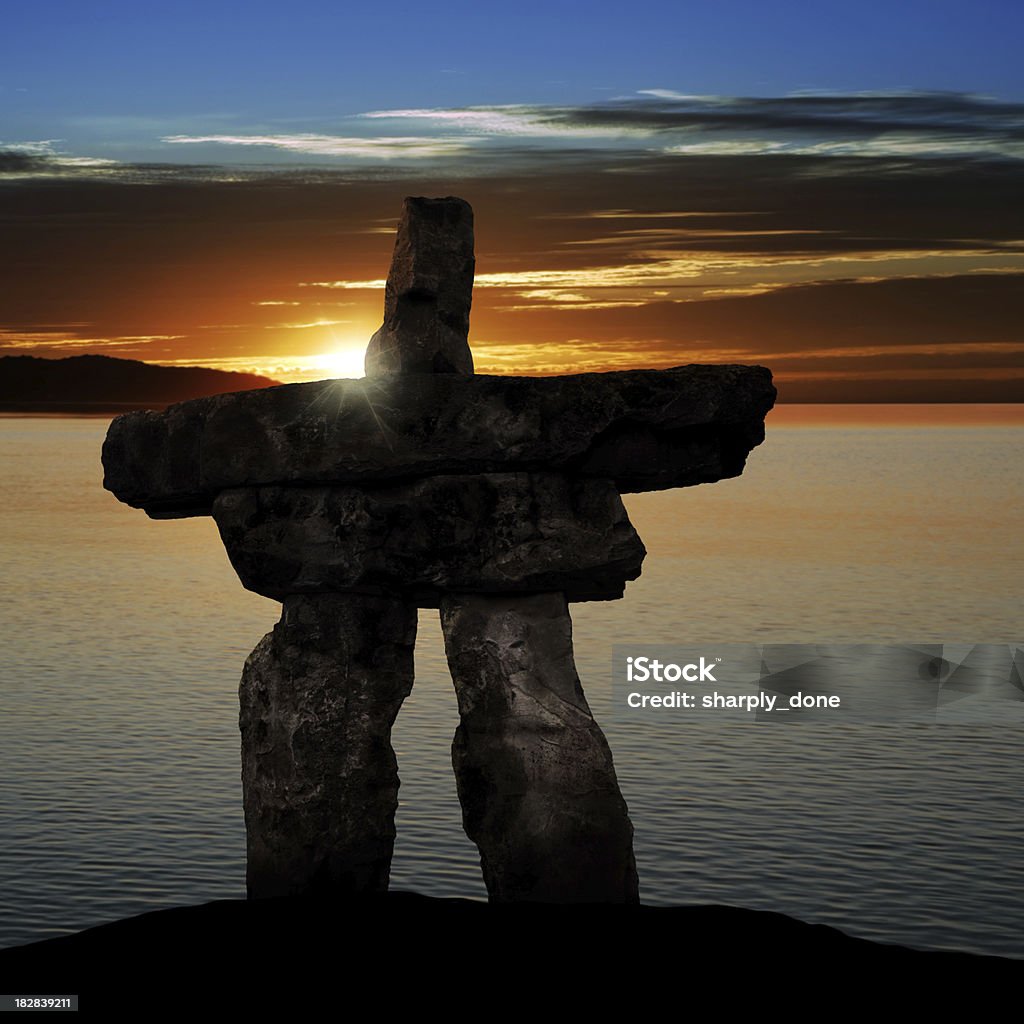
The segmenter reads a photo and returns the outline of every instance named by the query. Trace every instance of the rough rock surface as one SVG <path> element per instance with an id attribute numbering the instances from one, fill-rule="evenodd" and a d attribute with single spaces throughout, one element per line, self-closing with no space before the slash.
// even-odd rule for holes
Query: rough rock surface
<path id="1" fill-rule="evenodd" d="M 764 439 L 763 419 L 776 398 L 769 370 L 758 366 L 694 365 L 659 371 L 643 370 L 542 378 L 447 374 L 413 374 L 290 385 L 189 401 L 160 412 L 133 412 L 114 419 L 103 447 L 104 485 L 122 501 L 158 518 L 210 514 L 213 499 L 224 489 L 275 484 L 363 483 L 437 474 L 555 470 L 578 476 L 611 479 L 622 493 L 705 483 L 741 474 L 748 452 Z"/>
<path id="2" fill-rule="evenodd" d="M 212 512 L 233 565 L 246 588 L 281 601 L 287 594 L 322 592 L 401 592 L 404 599 L 423 607 L 437 607 L 444 591 L 510 592 L 563 591 L 572 600 L 621 598 L 626 581 L 639 577 L 645 550 L 612 483 L 600 480 L 572 480 L 554 472 L 430 477 L 408 483 L 371 487 L 265 487 L 221 491 Z"/>
<path id="3" fill-rule="evenodd" d="M 632 827 L 616 779 L 609 747 L 585 700 L 573 660 L 570 617 L 562 594 L 544 594 L 525 597 L 462 595 L 446 597 L 441 607 L 446 652 L 458 699 L 461 720 L 453 745 L 453 759 L 465 829 L 480 851 L 483 874 L 491 900 L 498 902 L 636 902 L 639 894 L 632 844 Z"/>
<path id="4" fill-rule="evenodd" d="M 416 610 L 395 599 L 324 595 L 288 598 L 279 625 L 259 643 L 246 662 L 240 686 L 243 794 L 248 846 L 247 886 L 251 898 L 304 894 L 338 895 L 386 890 L 395 833 L 394 819 L 399 783 L 389 732 L 402 702 L 412 689 Z"/>
<path id="5" fill-rule="evenodd" d="M 468 341 L 469 320 L 475 264 L 472 209 L 466 201 L 453 197 L 437 199 L 411 197 L 405 199 L 385 292 L 384 324 L 371 338 L 365 354 L 365 371 L 368 377 L 396 373 L 473 373 L 473 361 Z"/>
<path id="6" fill-rule="evenodd" d="M 399 781 L 389 733 L 400 706 L 412 687 L 417 604 L 438 605 L 462 719 L 452 748 L 466 831 L 478 847 L 493 902 L 635 903 L 639 896 L 631 827 L 606 740 L 589 711 L 574 664 L 567 601 L 617 597 L 640 570 L 644 549 L 627 517 L 618 493 L 701 484 L 741 474 L 748 452 L 764 439 L 764 419 L 776 397 L 769 370 L 757 366 L 703 365 L 549 378 L 476 376 L 467 340 L 474 267 L 472 210 L 462 199 L 407 199 L 386 287 L 384 323 L 366 350 L 367 379 L 323 381 L 215 396 L 115 418 L 103 445 L 104 487 L 156 519 L 213 514 L 244 586 L 285 602 L 281 621 L 248 658 L 240 687 L 244 803 L 248 842 L 249 896 L 378 894 L 388 886 Z"/>

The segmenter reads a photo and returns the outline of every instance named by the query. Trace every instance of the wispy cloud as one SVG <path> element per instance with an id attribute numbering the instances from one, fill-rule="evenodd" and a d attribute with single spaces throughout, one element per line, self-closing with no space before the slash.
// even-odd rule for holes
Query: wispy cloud
<path id="1" fill-rule="evenodd" d="M 0 175 L 6 179 L 58 177 L 89 177 L 107 173 L 121 166 L 117 161 L 95 157 L 70 154 L 60 148 L 62 139 L 11 141 L 0 140 Z"/>
<path id="2" fill-rule="evenodd" d="M 993 355 L 1024 355 L 1024 341 L 1008 342 L 989 342 L 923 343 L 852 346 L 760 353 L 758 357 L 767 361 L 778 362 L 796 359 L 895 359 L 907 356 L 946 357 Z"/>
<path id="3" fill-rule="evenodd" d="M 596 298 L 589 295 L 564 290 L 542 288 L 517 293 L 518 297 L 527 301 L 521 304 L 505 305 L 495 307 L 503 311 L 560 310 L 605 309 L 643 306 L 648 299 L 620 299 Z"/>
<path id="4" fill-rule="evenodd" d="M 609 210 L 592 210 L 583 212 L 548 214 L 548 219 L 584 220 L 623 219 L 632 221 L 666 219 L 683 219 L 698 218 L 708 220 L 717 220 L 724 217 L 745 217 L 758 216 L 760 211 L 729 211 L 685 210 L 673 211 L 669 210 L 651 211 L 628 209 L 611 209 Z"/>
<path id="5" fill-rule="evenodd" d="M 637 96 L 647 96 L 663 100 L 684 101 L 690 103 L 712 104 L 721 106 L 742 103 L 741 98 L 703 94 L 689 94 L 669 89 L 643 89 L 638 91 Z"/>
<path id="6" fill-rule="evenodd" d="M 1005 138 L 979 138 L 975 136 L 959 136 L 951 132 L 930 135 L 925 132 L 883 132 L 873 138 L 809 143 L 797 140 L 783 141 L 770 138 L 754 139 L 718 139 L 691 141 L 665 147 L 664 152 L 681 155 L 789 155 L 831 157 L 837 156 L 866 158 L 877 157 L 998 157 L 1012 159 L 1024 159 L 1024 140 Z"/>
<path id="7" fill-rule="evenodd" d="M 39 331 L 24 331 L 0 329 L 0 348 L 24 350 L 43 349 L 61 350 L 123 348 L 144 346 L 153 342 L 178 340 L 184 336 L 175 334 L 155 334 L 107 337 L 86 337 L 72 336 L 63 332 Z"/>
<path id="8" fill-rule="evenodd" d="M 388 160 L 402 158 L 421 159 L 455 155 L 465 150 L 470 143 L 467 139 L 419 136 L 354 137 L 309 133 L 252 135 L 240 134 L 200 135 L 165 135 L 160 141 L 171 144 L 214 144 L 227 146 L 268 148 L 306 155 Z"/>
<path id="9" fill-rule="evenodd" d="M 35 140 L 6 142 L 0 139 L 0 148 L 13 152 L 35 155 L 53 156 L 56 152 L 55 146 L 62 140 L 54 139 L 47 140 Z"/>
<path id="10" fill-rule="evenodd" d="M 777 274 L 773 285 L 778 287 L 804 280 L 839 280 L 869 274 L 875 265 L 884 265 L 889 272 L 907 274 L 906 265 L 928 260 L 936 273 L 987 271 L 992 260 L 992 250 L 902 250 L 882 248 L 875 251 L 823 253 L 745 253 L 733 251 L 719 254 L 702 251 L 670 257 L 653 250 L 645 261 L 595 266 L 577 266 L 565 269 L 531 269 L 477 274 L 474 284 L 475 289 L 510 289 L 523 298 L 538 300 L 551 297 L 565 308 L 578 308 L 581 304 L 597 301 L 590 294 L 592 290 L 673 288 L 688 280 L 706 280 L 720 286 L 722 277 L 769 270 Z M 301 287 L 348 290 L 379 290 L 386 284 L 383 279 L 302 282 Z M 1000 257 L 1005 269 L 1024 270 L 1024 254 L 1006 253 Z M 764 281 L 756 282 L 759 289 L 772 286 Z M 633 300 L 623 295 L 626 304 Z"/>
<path id="11" fill-rule="evenodd" d="M 364 113 L 362 117 L 369 120 L 412 121 L 427 125 L 439 125 L 472 133 L 476 136 L 500 137 L 504 136 L 541 138 L 550 137 L 602 138 L 645 135 L 650 131 L 644 127 L 625 124 L 597 124 L 573 123 L 565 117 L 566 109 L 554 107 L 518 105 L 471 107 L 448 109 L 424 108 L 381 110 Z"/>
<path id="12" fill-rule="evenodd" d="M 352 320 L 338 319 L 318 319 L 316 320 L 301 322 L 289 322 L 266 325 L 265 329 L 303 330 L 315 328 L 343 325 L 352 323 Z"/>
<path id="13" fill-rule="evenodd" d="M 705 228 L 635 228 L 618 231 L 611 235 L 582 239 L 568 239 L 563 244 L 567 246 L 600 246 L 604 247 L 656 245 L 668 241 L 680 241 L 690 243 L 724 240 L 749 240 L 779 238 L 796 238 L 824 234 L 820 229 L 760 229 L 756 228 L 736 229 L 709 226 Z"/>
<path id="14" fill-rule="evenodd" d="M 686 155 L 772 155 L 944 157 L 969 155 L 1024 159 L 1024 104 L 1004 103 L 964 94 L 922 92 L 801 94 L 772 98 L 689 95 L 669 89 L 645 89 L 631 97 L 586 106 L 516 105 L 439 109 L 421 108 L 371 111 L 363 119 L 413 122 L 425 126 L 440 126 L 498 140 L 510 137 L 573 141 L 594 140 L 631 147 L 657 137 L 661 151 Z"/>
<path id="15" fill-rule="evenodd" d="M 113 122 L 110 131 L 151 132 L 138 146 L 148 162 L 127 162 L 130 143 L 112 140 L 99 150 L 120 159 L 64 151 L 61 139 L 0 142 L 0 171 L 6 179 L 67 176 L 108 177 L 141 184 L 166 180 L 249 181 L 273 173 L 305 171 L 308 180 L 340 170 L 354 174 L 403 176 L 431 165 L 460 178 L 543 171 L 555 164 L 564 168 L 618 160 L 603 171 L 629 173 L 664 159 L 719 157 L 739 160 L 784 156 L 820 162 L 816 174 L 824 174 L 823 164 L 856 161 L 1024 161 L 1024 103 L 1002 102 L 964 94 L 917 92 L 788 95 L 779 97 L 694 96 L 668 88 L 651 88 L 611 101 L 579 105 L 523 104 L 374 110 L 320 122 L 247 125 L 228 115 L 193 120 L 200 130 L 181 131 L 182 120 Z M 198 154 L 195 166 L 181 163 L 182 152 Z M 665 215 L 686 216 L 691 212 L 664 210 Z M 366 227 L 368 233 L 383 233 L 383 226 Z"/>
<path id="16" fill-rule="evenodd" d="M 300 282 L 298 287 L 304 287 L 349 290 L 372 290 L 376 291 L 382 289 L 386 286 L 386 278 L 376 278 L 367 280 L 347 280 Z M 474 285 L 479 287 L 480 276 L 475 279 Z"/>

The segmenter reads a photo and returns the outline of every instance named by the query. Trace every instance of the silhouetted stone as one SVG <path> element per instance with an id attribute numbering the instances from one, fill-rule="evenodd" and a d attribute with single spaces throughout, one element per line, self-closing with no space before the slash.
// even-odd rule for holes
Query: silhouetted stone
<path id="1" fill-rule="evenodd" d="M 250 898 L 303 894 L 335 895 L 387 890 L 395 830 L 394 821 L 399 783 L 396 758 L 390 742 L 391 726 L 413 683 L 413 652 L 416 628 L 416 610 L 395 599 L 318 595 L 287 598 L 280 621 L 248 657 L 240 685 L 243 795 L 247 835 L 247 881 Z"/>
<path id="2" fill-rule="evenodd" d="M 622 493 L 707 483 L 741 474 L 748 452 L 764 439 L 763 419 L 776 397 L 769 370 L 758 366 L 694 365 L 659 371 L 643 370 L 541 378 L 446 374 L 397 375 L 368 380 L 343 380 L 291 385 L 195 400 L 158 412 L 134 412 L 114 419 L 103 447 L 104 486 L 121 500 L 159 518 L 209 514 L 213 500 L 221 490 L 260 485 L 362 483 L 435 474 L 557 470 L 570 475 L 610 479 Z"/>
<path id="3" fill-rule="evenodd" d="M 408 483 L 374 487 L 272 487 L 226 490 L 217 497 L 212 510 L 233 566 L 246 588 L 280 601 L 288 594 L 320 592 L 401 592 L 407 601 L 436 608 L 444 591 L 463 590 L 486 592 L 564 591 L 571 600 L 620 598 L 626 581 L 639 576 L 645 550 L 628 518 L 616 488 L 606 480 L 571 480 L 554 472 L 430 477 Z"/>
<path id="4" fill-rule="evenodd" d="M 407 199 L 387 283 L 384 324 L 366 350 L 367 379 L 289 385 L 186 402 L 164 411 L 126 414 L 112 423 L 103 446 L 104 487 L 156 519 L 213 514 L 233 564 L 247 588 L 284 601 L 282 620 L 248 658 L 240 690 L 249 895 L 372 893 L 387 888 L 399 781 L 389 730 L 411 685 L 417 605 L 440 605 L 446 651 L 461 711 L 452 754 L 466 831 L 478 846 L 488 891 L 495 902 L 636 903 L 638 890 L 630 823 L 606 741 L 590 712 L 575 668 L 567 601 L 620 597 L 626 581 L 637 577 L 645 553 L 617 493 L 695 485 L 740 475 L 750 450 L 764 439 L 764 418 L 776 398 L 769 370 L 759 366 L 707 365 L 544 378 L 475 376 L 467 341 L 473 272 L 472 211 L 461 199 Z"/>
<path id="5" fill-rule="evenodd" d="M 492 902 L 636 902 L 638 883 L 632 848 L 633 830 L 615 776 L 610 749 L 585 700 L 573 659 L 571 620 L 562 594 L 542 594 L 527 597 L 454 595 L 445 598 L 440 609 L 447 657 L 458 698 L 461 720 L 453 745 L 453 760 L 466 832 L 479 848 L 485 882 Z"/>
<path id="6" fill-rule="evenodd" d="M 473 361 L 468 341 L 469 320 L 475 264 L 472 209 L 464 200 L 452 197 L 437 199 L 410 197 L 405 199 L 385 291 L 384 323 L 369 341 L 365 357 L 365 372 L 369 377 L 395 373 L 473 373 Z"/>

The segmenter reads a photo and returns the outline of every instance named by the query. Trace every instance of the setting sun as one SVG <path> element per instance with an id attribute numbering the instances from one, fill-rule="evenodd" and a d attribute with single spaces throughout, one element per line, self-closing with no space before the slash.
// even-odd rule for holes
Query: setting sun
<path id="1" fill-rule="evenodd" d="M 346 345 L 324 354 L 318 362 L 319 366 L 331 377 L 353 379 L 364 377 L 364 362 L 365 344 L 361 345 Z"/>

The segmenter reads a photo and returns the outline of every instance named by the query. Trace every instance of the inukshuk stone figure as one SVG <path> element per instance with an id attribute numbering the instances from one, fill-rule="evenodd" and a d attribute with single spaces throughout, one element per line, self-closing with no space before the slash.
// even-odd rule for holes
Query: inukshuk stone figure
<path id="1" fill-rule="evenodd" d="M 740 475 L 749 451 L 763 440 L 763 419 L 776 397 L 769 371 L 759 366 L 709 365 L 543 378 L 474 375 L 468 333 L 474 265 L 472 211 L 461 199 L 406 199 L 386 288 L 384 324 L 367 346 L 365 379 L 323 381 L 215 396 L 116 418 L 104 443 L 105 488 L 156 519 L 211 514 L 244 587 L 283 603 L 281 620 L 248 657 L 239 691 L 249 896 L 378 892 L 388 886 L 399 778 L 389 733 L 412 684 L 417 608 L 438 608 L 461 719 L 453 744 L 453 761 L 466 831 L 479 848 L 486 887 L 493 901 L 636 901 L 638 888 L 630 823 L 605 738 L 589 710 L 574 663 L 569 602 L 620 598 L 626 582 L 638 577 L 645 551 L 625 512 L 619 493 L 695 485 Z"/>

